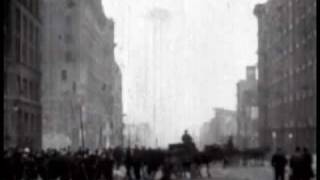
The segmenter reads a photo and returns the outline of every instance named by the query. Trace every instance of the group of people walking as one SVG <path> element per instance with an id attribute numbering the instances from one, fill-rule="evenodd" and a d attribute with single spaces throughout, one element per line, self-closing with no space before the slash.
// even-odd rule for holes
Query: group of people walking
<path id="1" fill-rule="evenodd" d="M 11 180 L 50 180 L 117 180 L 121 179 L 132 180 L 151 180 L 155 179 L 160 180 L 170 180 L 172 176 L 181 176 L 185 178 L 185 173 L 190 173 L 194 170 L 194 174 L 200 175 L 200 168 L 205 166 L 207 170 L 207 174 L 210 176 L 209 170 L 211 162 L 221 160 L 215 156 L 221 156 L 225 158 L 233 155 L 225 152 L 207 149 L 208 151 L 198 152 L 190 136 L 186 131 L 182 138 L 182 144 L 177 144 L 166 150 L 164 149 L 128 148 L 116 147 L 118 148 L 100 149 L 92 151 L 88 149 L 80 149 L 76 151 L 72 151 L 67 148 L 60 150 L 52 149 L 37 151 L 33 151 L 27 148 L 23 149 L 19 149 L 15 148 L 6 150 L 3 155 L 4 165 L 3 171 L 0 174 L 0 179 Z M 275 175 L 275 180 L 285 180 L 287 167 L 291 170 L 289 180 L 309 180 L 315 176 L 312 166 L 313 157 L 307 148 L 296 147 L 295 152 L 288 158 L 284 152 L 279 147 L 272 157 L 271 164 L 274 169 Z M 163 173 L 159 178 L 159 172 Z M 182 155 L 186 154 L 189 158 Z"/>
<path id="2" fill-rule="evenodd" d="M 126 148 L 119 148 L 95 150 L 96 151 L 90 151 L 87 149 L 80 149 L 76 151 L 72 151 L 68 149 L 57 150 L 55 149 L 51 149 L 39 151 L 33 151 L 27 148 L 23 149 L 10 149 L 5 151 L 4 157 L 4 171 L 2 171 L 0 179 L 11 180 L 39 180 L 37 179 L 46 180 L 112 180 L 115 178 L 115 174 L 123 169 L 122 176 L 127 178 L 129 180 L 138 180 L 142 179 L 142 175 L 147 176 L 152 180 L 156 172 L 160 168 L 166 168 L 166 158 L 165 151 L 160 149 Z"/>
<path id="3" fill-rule="evenodd" d="M 274 169 L 274 174 L 275 180 L 285 180 L 286 171 L 286 167 L 289 167 L 290 171 L 289 176 L 289 180 L 309 180 L 314 177 L 315 174 L 314 174 L 312 166 L 313 162 L 312 163 L 313 159 L 311 154 L 307 148 L 296 147 L 294 152 L 290 158 L 287 158 L 285 154 L 281 148 L 277 149 L 275 154 L 273 155 L 271 160 L 271 164 Z"/>
<path id="4" fill-rule="evenodd" d="M 34 151 L 27 148 L 22 149 L 14 148 L 5 150 L 3 157 L 4 163 L 4 171 L 0 173 L 0 179 L 11 180 L 39 180 L 37 179 L 46 180 L 112 180 L 117 177 L 124 178 L 128 180 L 154 179 L 158 172 L 163 172 L 159 179 L 164 180 L 169 180 L 173 171 L 172 157 L 176 155 L 172 155 L 168 150 L 156 148 L 154 149 L 138 148 L 137 146 L 134 148 L 124 148 L 120 147 L 105 149 L 107 148 L 90 151 L 89 149 L 80 148 L 79 150 L 72 150 L 69 148 L 65 148 L 60 150 L 52 149 Z M 186 133 L 183 137 L 183 143 L 192 144 L 192 138 Z"/>

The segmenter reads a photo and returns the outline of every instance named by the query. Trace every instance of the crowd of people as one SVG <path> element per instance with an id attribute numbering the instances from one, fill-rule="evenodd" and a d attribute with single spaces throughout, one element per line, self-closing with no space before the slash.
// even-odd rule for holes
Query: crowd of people
<path id="1" fill-rule="evenodd" d="M 119 147 L 106 149 L 107 148 L 92 150 L 81 148 L 77 151 L 66 148 L 58 150 L 54 149 L 35 151 L 28 148 L 21 149 L 13 148 L 5 150 L 3 155 L 4 167 L 1 173 L 0 179 L 11 180 L 104 180 L 155 180 L 169 180 L 173 177 L 180 177 L 185 179 L 189 172 L 189 179 L 192 172 L 196 176 L 201 176 L 200 170 L 203 166 L 207 171 L 207 176 L 211 176 L 209 171 L 211 162 L 221 162 L 225 168 L 233 157 L 239 157 L 246 161 L 251 158 L 258 160 L 264 159 L 265 155 L 259 151 L 249 151 L 239 152 L 235 150 L 231 141 L 224 148 L 216 146 L 209 146 L 202 151 L 197 150 L 190 135 L 186 131 L 182 138 L 182 144 L 176 144 L 170 145 L 168 149 L 161 149 L 157 148 L 153 149 L 144 147 L 126 148 Z M 276 152 L 272 157 L 271 163 L 275 173 L 275 180 L 285 180 L 286 167 L 291 168 L 290 180 L 309 180 L 315 176 L 312 167 L 312 156 L 308 149 L 297 147 L 294 154 L 289 159 L 279 147 Z"/>
<path id="2" fill-rule="evenodd" d="M 91 151 L 87 149 L 81 149 L 73 153 L 70 149 L 54 150 L 56 149 L 49 149 L 45 151 L 31 151 L 27 148 L 23 149 L 10 149 L 5 151 L 4 158 L 4 164 L 5 164 L 1 179 L 12 180 L 34 180 L 40 178 L 43 180 L 54 180 L 58 179 L 63 180 L 113 180 L 115 169 L 120 170 L 121 167 L 125 167 L 126 178 L 131 179 L 140 180 L 142 175 L 152 177 L 159 168 L 165 168 L 166 156 L 164 151 L 160 149 L 150 149 L 138 148 L 124 149 L 122 148 L 106 149 Z"/>
<path id="3" fill-rule="evenodd" d="M 271 162 L 271 164 L 274 169 L 274 174 L 275 180 L 285 180 L 286 168 L 288 165 L 290 169 L 290 171 L 289 176 L 290 180 L 309 180 L 315 176 L 312 166 L 313 162 L 312 161 L 312 156 L 308 149 L 306 148 L 296 147 L 294 154 L 289 158 L 287 158 L 285 154 L 281 148 L 278 148 L 276 152 L 272 157 Z"/>
<path id="4" fill-rule="evenodd" d="M 134 148 L 123 148 L 119 147 L 106 149 L 99 149 L 92 151 L 88 149 L 82 148 L 76 151 L 66 148 L 60 150 L 52 149 L 37 151 L 30 150 L 29 148 L 20 149 L 14 148 L 5 150 L 3 157 L 4 163 L 4 170 L 1 174 L 1 179 L 12 180 L 35 180 L 39 178 L 43 180 L 113 180 L 117 176 L 124 176 L 127 180 L 153 179 L 160 170 L 162 171 L 161 179 L 164 180 L 170 179 L 173 168 L 172 155 L 168 150 L 139 148 L 137 146 Z M 185 131 L 182 141 L 185 145 L 192 143 L 192 139 Z"/>

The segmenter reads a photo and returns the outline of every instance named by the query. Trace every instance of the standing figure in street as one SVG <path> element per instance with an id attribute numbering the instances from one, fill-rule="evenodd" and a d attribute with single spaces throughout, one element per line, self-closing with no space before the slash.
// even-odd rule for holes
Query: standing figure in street
<path id="1" fill-rule="evenodd" d="M 165 162 L 163 164 L 163 169 L 162 167 L 163 175 L 161 179 L 162 180 L 171 180 L 172 171 L 173 169 L 173 165 L 171 161 L 170 156 L 167 155 L 165 159 Z"/>
<path id="2" fill-rule="evenodd" d="M 182 142 L 185 144 L 192 144 L 193 141 L 191 136 L 189 135 L 187 130 L 185 130 L 183 135 L 182 138 Z"/>
<path id="3" fill-rule="evenodd" d="M 130 148 L 128 148 L 126 152 L 125 164 L 126 168 L 127 179 L 130 180 L 132 180 L 131 172 L 133 161 L 132 153 Z"/>
<path id="4" fill-rule="evenodd" d="M 290 180 L 303 180 L 302 175 L 303 165 L 303 161 L 300 147 L 296 147 L 295 152 L 292 156 L 291 156 L 289 164 L 290 163 L 291 172 L 292 172 L 290 176 Z"/>
<path id="5" fill-rule="evenodd" d="M 140 150 L 136 147 L 135 147 L 133 155 L 133 168 L 134 172 L 135 180 L 140 180 L 141 178 L 141 165 L 142 167 L 141 158 L 141 154 Z"/>
<path id="6" fill-rule="evenodd" d="M 275 180 L 284 180 L 285 178 L 285 169 L 287 162 L 287 160 L 283 151 L 279 148 L 278 147 L 276 152 L 272 157 L 271 164 L 274 170 L 274 174 Z"/>
<path id="7" fill-rule="evenodd" d="M 102 164 L 103 171 L 104 172 L 102 172 L 106 180 L 113 180 L 113 171 L 114 163 L 113 158 L 110 151 L 106 151 L 105 154 L 103 161 L 103 166 Z"/>
<path id="8" fill-rule="evenodd" d="M 302 175 L 303 180 L 309 180 L 314 177 L 314 173 L 312 167 L 312 156 L 308 149 L 305 147 L 303 148 L 302 161 L 303 165 L 301 166 L 303 166 L 303 170 L 301 171 L 303 171 Z"/>

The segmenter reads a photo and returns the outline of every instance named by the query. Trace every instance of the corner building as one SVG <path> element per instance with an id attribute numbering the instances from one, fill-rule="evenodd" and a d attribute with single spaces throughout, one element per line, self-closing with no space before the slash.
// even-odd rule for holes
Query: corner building
<path id="1" fill-rule="evenodd" d="M 277 146 L 284 148 L 288 152 L 292 152 L 295 146 L 303 146 L 307 147 L 314 153 L 316 149 L 316 50 L 316 0 L 270 0 L 263 4 L 256 5 L 254 12 L 258 20 L 258 54 L 259 58 L 258 63 L 259 77 L 258 86 L 259 98 L 258 96 L 259 112 L 260 142 L 262 146 L 275 148 Z"/>
<path id="2" fill-rule="evenodd" d="M 121 99 L 121 92 L 117 100 L 114 96 L 115 72 L 117 65 L 114 59 L 114 24 L 113 20 L 106 18 L 102 8 L 101 0 L 46 0 L 43 13 L 44 21 L 44 51 L 43 55 L 46 59 L 43 63 L 42 68 L 44 73 L 42 87 L 43 96 L 42 100 L 43 106 L 43 122 L 44 136 L 43 141 L 46 147 L 62 146 L 61 142 L 56 142 L 54 137 L 57 136 L 65 140 L 65 144 L 71 144 L 72 149 L 83 145 L 93 149 L 121 143 L 121 140 L 114 140 L 114 138 L 122 139 L 120 135 L 116 136 L 112 134 L 122 131 L 114 129 L 121 128 L 122 116 L 116 116 L 118 120 L 114 120 L 114 107 L 115 101 Z M 122 112 L 122 102 L 119 102 L 119 108 Z"/>
<path id="3" fill-rule="evenodd" d="M 41 95 L 40 88 L 41 73 L 40 66 L 41 61 L 40 54 L 40 44 L 41 22 L 39 13 L 42 1 L 38 0 L 12 0 L 7 2 L 7 15 L 4 21 L 4 69 L 3 73 L 4 95 L 4 113 L 3 117 L 4 121 L 4 147 L 7 148 L 14 147 L 23 148 L 28 147 L 34 149 L 40 149 L 41 147 L 42 126 L 41 117 L 41 106 L 40 99 Z"/>

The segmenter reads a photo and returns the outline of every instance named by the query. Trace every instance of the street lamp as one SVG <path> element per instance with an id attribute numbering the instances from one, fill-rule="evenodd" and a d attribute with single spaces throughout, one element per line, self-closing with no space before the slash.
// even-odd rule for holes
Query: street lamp
<path id="1" fill-rule="evenodd" d="M 275 151 L 276 146 L 276 142 L 277 134 L 274 130 L 272 133 L 273 144 L 273 148 Z"/>
<path id="2" fill-rule="evenodd" d="M 78 99 L 79 107 L 79 111 L 80 109 L 79 116 L 80 124 L 80 128 L 81 144 L 82 148 L 86 147 L 85 146 L 84 133 L 83 117 L 83 110 L 85 109 L 83 99 L 82 95 L 81 97 L 80 95 Z"/>
<path id="3" fill-rule="evenodd" d="M 289 141 L 289 148 L 292 149 L 292 145 L 293 133 L 289 133 L 288 135 Z"/>

